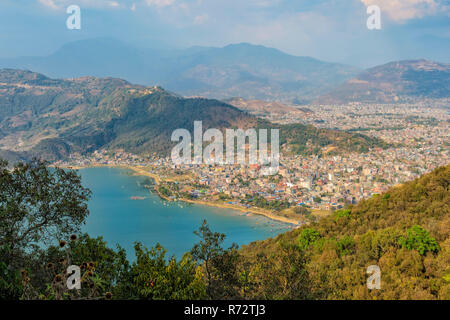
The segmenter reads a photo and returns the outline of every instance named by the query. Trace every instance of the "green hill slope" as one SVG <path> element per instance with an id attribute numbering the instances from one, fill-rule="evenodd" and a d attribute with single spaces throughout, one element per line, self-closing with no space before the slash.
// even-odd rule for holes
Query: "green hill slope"
<path id="1" fill-rule="evenodd" d="M 137 154 L 168 154 L 174 144 L 169 140 L 174 129 L 183 128 L 193 131 L 194 120 L 203 120 L 203 129 L 214 128 L 240 128 L 244 129 L 257 127 L 280 128 L 282 141 L 295 153 L 307 154 L 320 153 L 322 148 L 329 146 L 337 146 L 339 151 L 366 151 L 369 147 L 386 146 L 381 140 L 339 131 L 327 130 L 319 130 L 313 127 L 299 125 L 281 126 L 262 121 L 226 103 L 217 100 L 200 98 L 184 98 L 169 92 L 159 87 L 148 87 L 133 85 L 121 79 L 86 77 L 66 80 L 52 79 L 40 74 L 20 70 L 4 69 L 0 71 L 0 150 L 13 152 L 16 157 L 44 157 L 49 160 L 64 158 L 74 152 L 88 153 L 100 148 L 121 149 Z"/>
<path id="2" fill-rule="evenodd" d="M 255 297 L 265 297 L 270 288 L 265 285 L 264 261 L 272 261 L 276 265 L 282 261 L 286 264 L 283 279 L 288 279 L 300 265 L 290 265 L 290 260 L 280 260 L 280 248 L 292 245 L 305 254 L 302 271 L 304 288 L 307 297 L 317 299 L 450 299 L 450 164 L 404 185 L 392 188 L 386 193 L 361 202 L 348 210 L 341 210 L 315 223 L 281 235 L 273 239 L 253 243 L 243 248 L 242 252 L 245 257 L 243 264 L 251 265 L 249 273 L 255 282 L 262 284 L 252 292 Z M 381 270 L 381 290 L 368 290 L 366 283 L 368 276 L 365 271 L 369 265 L 378 265 Z M 293 279 L 298 279 L 298 271 Z"/>

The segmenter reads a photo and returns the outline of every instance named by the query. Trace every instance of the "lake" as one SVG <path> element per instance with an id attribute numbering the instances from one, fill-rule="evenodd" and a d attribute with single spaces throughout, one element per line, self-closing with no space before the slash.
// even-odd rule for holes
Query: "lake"
<path id="1" fill-rule="evenodd" d="M 155 246 L 158 242 L 167 249 L 168 255 L 174 255 L 179 258 L 193 246 L 200 239 L 192 233 L 198 229 L 205 218 L 212 230 L 227 234 L 225 245 L 229 246 L 234 242 L 241 245 L 275 236 L 290 229 L 290 225 L 272 220 L 258 215 L 247 215 L 243 212 L 180 202 L 168 202 L 151 193 L 143 186 L 148 178 L 141 176 L 134 176 L 132 171 L 127 169 L 103 167 L 78 170 L 82 177 L 82 184 L 93 192 L 92 198 L 89 202 L 89 208 L 90 212 L 83 230 L 93 236 L 103 236 L 110 248 L 118 244 L 125 248 L 130 259 L 134 258 L 133 244 L 136 240 L 148 247 Z"/>

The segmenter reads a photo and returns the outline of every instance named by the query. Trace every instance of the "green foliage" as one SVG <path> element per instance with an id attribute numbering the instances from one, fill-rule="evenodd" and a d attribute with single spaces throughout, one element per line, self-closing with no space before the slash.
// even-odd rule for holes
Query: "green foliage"
<path id="1" fill-rule="evenodd" d="M 164 186 L 158 186 L 158 193 L 164 196 L 169 197 L 173 194 L 172 193 L 169 189 Z"/>
<path id="2" fill-rule="evenodd" d="M 388 146 L 380 139 L 342 131 L 316 128 L 310 125 L 293 124 L 280 126 L 259 119 L 221 101 L 201 98 L 192 98 L 186 99 L 159 88 L 148 88 L 132 85 L 123 80 L 110 78 L 104 79 L 90 77 L 74 80 L 54 80 L 32 72 L 16 70 L 1 70 L 0 76 L 5 84 L 0 95 L 2 106 L 0 113 L 0 119 L 23 117 L 27 120 L 12 126 L 9 121 L 0 124 L 1 135 L 22 139 L 25 144 L 32 146 L 30 150 L 19 152 L 6 151 L 2 153 L 12 159 L 25 159 L 36 156 L 51 160 L 66 158 L 73 152 L 88 153 L 103 148 L 121 148 L 128 152 L 140 154 L 150 151 L 167 156 L 174 145 L 170 138 L 173 131 L 178 128 L 185 128 L 192 133 L 194 120 L 203 119 L 203 128 L 280 128 L 281 145 L 286 144 L 293 153 L 304 155 L 321 154 L 324 148 L 331 146 L 337 147 L 334 152 L 340 153 L 349 151 L 364 152 L 374 147 L 384 147 Z M 36 136 L 43 137 L 37 140 Z M 35 78 L 40 80 L 29 80 Z"/>
<path id="3" fill-rule="evenodd" d="M 241 283 L 241 275 L 237 269 L 237 264 L 239 260 L 239 255 L 237 251 L 238 246 L 234 244 L 228 249 L 223 249 L 223 242 L 225 239 L 225 234 L 211 231 L 205 219 L 201 227 L 194 233 L 200 238 L 200 242 L 193 247 L 191 251 L 192 256 L 198 261 L 202 263 L 205 271 L 205 279 L 207 284 L 206 291 L 209 298 L 214 299 L 234 299 L 239 298 L 239 294 Z"/>
<path id="4" fill-rule="evenodd" d="M 137 242 L 135 246 L 136 257 L 136 261 L 132 266 L 130 272 L 133 282 L 137 299 L 160 300 L 185 300 L 204 299 L 206 295 L 205 285 L 203 281 L 203 274 L 190 254 L 185 254 L 179 262 L 172 256 L 167 262 L 166 255 L 166 250 L 159 245 L 149 250 Z"/>
<path id="5" fill-rule="evenodd" d="M 313 228 L 304 228 L 300 234 L 297 241 L 300 248 L 306 250 L 309 246 L 313 244 L 322 237 L 318 231 Z"/>
<path id="6" fill-rule="evenodd" d="M 250 292 L 247 293 L 248 298 L 253 299 L 284 300 L 290 300 L 311 299 L 310 284 L 308 273 L 306 269 L 306 265 L 307 259 L 303 250 L 297 246 L 286 242 L 281 242 L 276 245 L 275 251 L 267 255 L 259 254 L 249 270 L 252 276 L 252 280 L 255 284 Z"/>
<path id="7" fill-rule="evenodd" d="M 212 300 L 222 299 L 242 299 L 241 291 L 242 287 L 245 283 L 245 279 L 242 279 L 242 274 L 238 267 L 241 258 L 236 244 L 231 247 L 223 251 L 223 253 L 217 256 L 211 260 L 212 279 L 209 283 L 211 284 L 209 293 Z M 244 269 L 242 273 L 246 273 Z"/>
<path id="8" fill-rule="evenodd" d="M 339 210 L 336 210 L 334 214 L 337 219 L 345 217 L 350 217 L 351 213 L 351 209 L 343 209 Z"/>
<path id="9" fill-rule="evenodd" d="M 20 298 L 23 288 L 21 280 L 19 274 L 19 272 L 14 270 L 10 270 L 5 262 L 0 262 L 0 300 L 17 300 Z"/>
<path id="10" fill-rule="evenodd" d="M 430 236 L 429 232 L 420 226 L 415 225 L 408 229 L 406 237 L 401 237 L 399 240 L 400 245 L 405 248 L 409 250 L 417 250 L 421 255 L 425 255 L 427 252 L 431 252 L 435 253 L 439 251 L 439 246 L 436 240 Z"/>
<path id="11" fill-rule="evenodd" d="M 354 253 L 355 245 L 354 239 L 352 237 L 348 236 L 344 236 L 343 238 L 338 241 L 337 240 L 338 253 L 341 257 L 342 256 Z"/>
<path id="12" fill-rule="evenodd" d="M 85 271 L 87 265 L 91 264 L 95 266 L 95 276 L 91 279 L 96 282 L 97 295 L 102 296 L 108 292 L 113 292 L 115 297 L 120 297 L 125 298 L 117 288 L 117 284 L 122 282 L 127 276 L 129 269 L 129 263 L 126 257 L 126 251 L 118 245 L 116 250 L 109 248 L 102 237 L 92 238 L 86 234 L 82 234 L 78 239 L 69 242 L 67 248 L 70 248 L 70 256 L 71 264 L 80 266 Z M 67 253 L 58 247 L 51 246 L 39 256 L 39 261 L 52 262 L 56 266 L 59 260 L 66 259 Z"/>
<path id="13" fill-rule="evenodd" d="M 244 262 L 252 265 L 252 279 L 268 281 L 266 277 L 268 270 L 258 264 L 259 261 L 273 261 L 276 257 L 281 243 L 296 244 L 300 250 L 305 250 L 305 258 L 304 266 L 307 276 L 304 280 L 310 291 L 310 295 L 315 299 L 450 299 L 448 258 L 450 254 L 449 248 L 450 234 L 448 223 L 450 216 L 450 164 L 417 179 L 397 187 L 393 187 L 386 193 L 364 200 L 350 208 L 336 211 L 333 215 L 322 218 L 317 222 L 267 240 L 248 245 L 243 249 Z M 378 265 L 382 271 L 382 290 L 368 290 L 366 284 L 367 277 L 366 270 L 369 265 Z M 270 290 L 261 282 L 256 281 L 259 289 L 253 289 L 257 294 L 251 297 L 264 297 L 263 291 Z"/>
<path id="14" fill-rule="evenodd" d="M 0 235 L 0 299 L 101 299 L 111 297 L 118 299 L 450 299 L 448 261 L 450 232 L 448 225 L 450 210 L 450 164 L 416 180 L 391 189 L 388 193 L 365 200 L 348 209 L 339 210 L 333 215 L 273 238 L 251 244 L 238 251 L 236 244 L 227 249 L 222 246 L 226 235 L 211 231 L 206 220 L 195 233 L 201 240 L 180 260 L 166 257 L 166 251 L 159 245 L 149 250 L 137 243 L 135 247 L 136 261 L 130 264 L 123 249 L 112 250 L 102 239 L 83 235 L 59 246 L 41 249 L 23 240 L 40 241 L 46 238 L 52 239 L 76 229 L 86 213 L 84 204 L 90 193 L 82 188 L 76 175 L 56 170 L 48 170 L 38 162 L 33 165 L 19 166 L 12 171 L 1 170 Z M 83 287 L 81 291 L 68 291 L 64 285 L 66 267 L 71 264 L 83 266 Z M 368 291 L 366 285 L 366 267 L 375 264 L 382 269 L 382 290 Z M 48 208 L 46 200 L 52 205 Z"/>
<path id="15" fill-rule="evenodd" d="M 68 238 L 70 234 L 77 232 L 88 214 L 87 202 L 92 192 L 82 186 L 80 176 L 73 171 L 66 171 L 58 168 L 50 169 L 41 161 L 35 160 L 28 163 L 20 163 L 14 166 L 13 171 L 8 171 L 8 162 L 0 161 L 0 246 L 8 245 L 13 256 L 15 251 L 23 251 L 40 241 Z M 3 257 L 7 262 L 11 264 L 10 257 Z"/>
<path id="16" fill-rule="evenodd" d="M 90 191 L 81 185 L 81 178 L 74 171 L 67 171 L 57 168 L 49 169 L 43 161 L 35 160 L 28 163 L 20 163 L 15 165 L 13 169 L 9 171 L 7 162 L 0 160 L 0 260 L 2 267 L 0 278 L 2 297 L 17 295 L 21 288 L 17 283 L 17 276 L 22 268 L 27 264 L 32 263 L 34 259 L 30 253 L 35 252 L 37 247 L 51 241 L 55 242 L 59 239 L 68 238 L 70 234 L 77 232 L 88 214 L 87 202 L 90 196 Z"/>
<path id="17" fill-rule="evenodd" d="M 392 228 L 387 228 L 375 231 L 371 230 L 363 234 L 358 240 L 358 248 L 361 255 L 364 255 L 364 260 L 378 260 L 392 248 L 398 249 L 400 246 L 398 243 L 401 233 L 399 230 Z"/>
<path id="18" fill-rule="evenodd" d="M 331 146 L 337 147 L 337 153 L 348 151 L 357 152 L 366 152 L 371 148 L 377 147 L 386 148 L 390 146 L 383 141 L 377 138 L 369 137 L 359 134 L 354 134 L 342 131 L 322 129 L 315 128 L 315 126 L 298 124 L 291 124 L 282 126 L 281 127 L 280 144 L 287 143 L 291 148 L 294 153 L 302 155 L 321 154 L 324 148 Z"/>
<path id="19" fill-rule="evenodd" d="M 315 203 L 321 203 L 322 201 L 323 200 L 319 197 L 314 197 L 313 200 Z"/>
<path id="20" fill-rule="evenodd" d="M 228 195 L 224 193 L 220 193 L 219 196 L 219 200 L 220 200 L 224 201 L 229 200 L 233 198 Z"/>
<path id="21" fill-rule="evenodd" d="M 270 201 L 265 199 L 264 197 L 258 195 L 254 197 L 253 198 L 242 201 L 244 203 L 255 206 L 260 208 L 278 211 L 280 211 L 284 209 L 288 208 L 292 205 L 287 201 L 273 200 Z"/>

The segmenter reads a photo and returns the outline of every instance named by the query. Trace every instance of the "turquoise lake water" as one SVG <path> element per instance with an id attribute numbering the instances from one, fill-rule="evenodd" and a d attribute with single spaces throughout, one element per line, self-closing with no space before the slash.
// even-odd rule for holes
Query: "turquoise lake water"
<path id="1" fill-rule="evenodd" d="M 262 216 L 252 215 L 246 215 L 242 212 L 226 209 L 176 202 L 167 202 L 145 189 L 143 185 L 148 178 L 132 175 L 132 171 L 125 169 L 101 167 L 78 170 L 82 177 L 82 184 L 93 192 L 92 198 L 89 203 L 90 214 L 83 230 L 93 236 L 102 236 L 111 248 L 118 244 L 125 248 L 130 259 L 134 258 L 133 246 L 135 241 L 139 241 L 149 248 L 159 243 L 166 248 L 168 255 L 174 255 L 178 258 L 191 249 L 198 239 L 193 233 L 201 224 L 205 218 L 212 230 L 228 235 L 224 245 L 229 246 L 234 242 L 241 245 L 275 236 L 290 229 L 289 225 L 271 220 Z M 131 200 L 136 197 L 145 197 L 145 200 Z"/>

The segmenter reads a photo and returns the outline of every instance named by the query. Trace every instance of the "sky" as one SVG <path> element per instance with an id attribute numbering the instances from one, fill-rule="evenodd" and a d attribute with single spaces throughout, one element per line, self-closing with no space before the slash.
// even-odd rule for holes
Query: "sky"
<path id="1" fill-rule="evenodd" d="M 115 38 L 139 47 L 159 47 L 163 46 L 182 48 L 193 46 L 210 46 L 219 47 L 234 43 L 246 42 L 275 48 L 296 56 L 308 56 L 327 61 L 344 63 L 362 67 L 368 67 L 395 60 L 424 58 L 450 63 L 450 0 L 155 0 L 0 0 L 0 57 L 38 56 L 51 54 L 64 44 L 76 40 L 101 37 Z M 70 5 L 78 5 L 81 9 L 81 30 L 68 30 L 65 22 L 69 16 L 66 11 Z M 381 30 L 368 30 L 366 22 L 369 16 L 366 10 L 370 5 L 377 5 L 380 9 Z"/>

